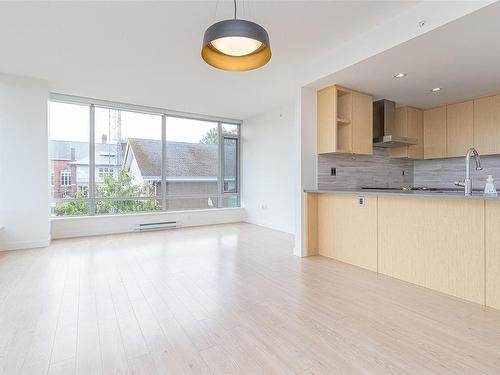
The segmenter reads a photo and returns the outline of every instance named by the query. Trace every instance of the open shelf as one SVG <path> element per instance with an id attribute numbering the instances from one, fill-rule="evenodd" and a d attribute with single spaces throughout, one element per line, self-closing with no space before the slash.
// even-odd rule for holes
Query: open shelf
<path id="1" fill-rule="evenodd" d="M 352 118 L 353 93 L 349 91 L 341 88 L 337 88 L 337 104 L 336 130 L 336 152 L 343 153 L 347 153 L 352 152 L 352 126 L 351 122 Z"/>
<path id="2" fill-rule="evenodd" d="M 352 118 L 352 93 L 348 91 L 345 91 L 341 89 L 337 89 L 337 118 L 345 121 L 350 122 Z"/>
<path id="3" fill-rule="evenodd" d="M 317 91 L 317 150 L 319 154 L 337 153 L 356 154 L 372 154 L 372 132 L 373 128 L 372 121 L 372 113 L 373 101 L 371 96 L 339 86 L 333 85 Z"/>
<path id="4" fill-rule="evenodd" d="M 349 125 L 339 126 L 339 123 L 337 123 L 337 140 L 336 151 L 338 152 L 342 152 L 351 151 L 352 149 L 352 126 Z"/>

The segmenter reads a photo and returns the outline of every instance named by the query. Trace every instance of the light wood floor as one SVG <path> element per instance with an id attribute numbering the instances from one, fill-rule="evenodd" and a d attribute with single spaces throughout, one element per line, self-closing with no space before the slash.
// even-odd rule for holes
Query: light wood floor
<path id="1" fill-rule="evenodd" d="M 0 372 L 7 374 L 22 373 L 45 374 L 176 374 L 180 373 L 325 374 L 500 374 L 500 311 L 492 310 L 322 257 L 299 258 L 292 256 L 292 238 L 288 235 L 248 224 L 235 224 L 170 231 L 54 241 L 48 249 L 16 251 L 0 254 Z"/>

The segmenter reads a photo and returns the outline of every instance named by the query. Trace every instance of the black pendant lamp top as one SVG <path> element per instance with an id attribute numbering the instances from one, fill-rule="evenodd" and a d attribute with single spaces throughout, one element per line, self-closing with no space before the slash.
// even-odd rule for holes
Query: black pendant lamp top
<path id="1" fill-rule="evenodd" d="M 236 0 L 234 0 L 235 14 L 235 18 L 218 22 L 209 27 L 205 32 L 201 54 L 205 62 L 212 66 L 223 70 L 232 71 L 245 71 L 258 68 L 266 64 L 271 58 L 271 52 L 268 34 L 264 28 L 257 24 L 246 20 L 236 19 Z"/>

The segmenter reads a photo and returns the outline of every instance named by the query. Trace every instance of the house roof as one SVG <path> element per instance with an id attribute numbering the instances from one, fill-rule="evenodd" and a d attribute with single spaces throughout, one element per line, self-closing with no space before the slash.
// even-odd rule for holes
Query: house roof
<path id="1" fill-rule="evenodd" d="M 203 178 L 216 178 L 218 174 L 218 146 L 214 144 L 209 144 L 167 141 L 166 153 L 167 177 L 172 178 L 193 178 L 198 179 Z M 96 156 L 95 165 L 109 165 L 120 166 L 123 159 L 123 165 L 130 165 L 128 158 L 135 158 L 142 176 L 159 179 L 161 175 L 161 141 L 157 140 L 134 138 L 129 138 L 126 155 L 124 155 L 122 144 L 109 144 L 95 143 Z M 50 160 L 66 160 L 78 165 L 89 165 L 89 145 L 85 142 L 50 140 L 49 145 Z M 235 168 L 234 148 L 226 148 L 226 176 L 231 176 Z"/>
<path id="2" fill-rule="evenodd" d="M 69 161 L 73 164 L 82 165 L 89 165 L 89 146 L 88 142 L 81 142 L 57 140 L 49 140 L 49 154 L 50 160 L 60 160 Z M 96 165 L 110 165 L 117 166 L 121 165 L 122 155 L 122 148 L 121 144 L 103 143 L 95 143 L 95 161 Z"/>
<path id="3" fill-rule="evenodd" d="M 216 177 L 218 173 L 218 146 L 214 144 L 210 144 L 179 142 L 167 141 L 166 154 L 167 177 Z M 148 139 L 129 138 L 129 145 L 136 160 L 142 176 L 153 176 L 157 177 L 161 176 L 161 141 Z M 226 167 L 229 169 L 234 169 L 234 150 L 228 150 Z"/>

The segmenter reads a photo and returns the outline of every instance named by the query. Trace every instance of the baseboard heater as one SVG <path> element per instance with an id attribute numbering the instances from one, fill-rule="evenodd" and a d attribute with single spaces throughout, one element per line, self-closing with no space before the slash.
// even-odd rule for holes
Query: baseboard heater
<path id="1" fill-rule="evenodd" d="M 153 231 L 157 230 L 174 229 L 182 227 L 181 222 L 177 221 L 167 221 L 167 222 L 145 223 L 136 224 L 134 231 L 142 232 L 143 231 Z"/>

